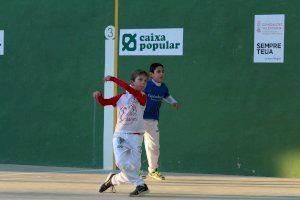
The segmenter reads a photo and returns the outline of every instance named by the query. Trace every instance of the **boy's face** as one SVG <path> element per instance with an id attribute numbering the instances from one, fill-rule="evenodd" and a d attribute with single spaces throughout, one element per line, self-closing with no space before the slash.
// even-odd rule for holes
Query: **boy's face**
<path id="1" fill-rule="evenodd" d="M 151 77 L 153 78 L 155 82 L 161 83 L 163 82 L 164 74 L 164 68 L 162 66 L 158 66 L 154 71 L 153 73 L 150 73 Z"/>
<path id="2" fill-rule="evenodd" d="M 139 75 L 134 79 L 136 80 L 132 81 L 132 85 L 136 90 L 143 91 L 145 88 L 147 83 L 148 77 L 144 75 Z"/>

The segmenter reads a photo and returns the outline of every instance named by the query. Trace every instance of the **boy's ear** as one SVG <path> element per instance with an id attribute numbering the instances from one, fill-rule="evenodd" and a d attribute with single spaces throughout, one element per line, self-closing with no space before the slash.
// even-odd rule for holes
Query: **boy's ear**
<path id="1" fill-rule="evenodd" d="M 154 73 L 153 72 L 149 72 L 149 76 L 152 77 Z"/>
<path id="2" fill-rule="evenodd" d="M 130 80 L 130 81 L 131 86 L 134 82 L 135 81 Z"/>

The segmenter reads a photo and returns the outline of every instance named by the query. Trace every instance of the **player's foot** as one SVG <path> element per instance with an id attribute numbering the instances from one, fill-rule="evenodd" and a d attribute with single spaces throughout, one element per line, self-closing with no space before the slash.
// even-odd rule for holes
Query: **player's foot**
<path id="1" fill-rule="evenodd" d="M 115 192 L 115 190 L 114 185 L 113 185 L 111 180 L 112 178 L 115 174 L 111 173 L 107 176 L 107 177 L 105 181 L 100 187 L 99 192 L 101 193 L 105 191 L 109 188 L 111 187 L 111 191 L 114 192 Z"/>
<path id="2" fill-rule="evenodd" d="M 157 169 L 153 172 L 149 172 L 148 175 L 148 176 L 153 178 L 157 180 L 165 180 L 165 178 Z"/>
<path id="3" fill-rule="evenodd" d="M 131 197 L 137 196 L 141 196 L 141 195 L 149 193 L 149 190 L 146 184 L 142 185 L 140 185 L 136 187 L 136 189 L 132 192 L 130 194 Z"/>
<path id="4" fill-rule="evenodd" d="M 144 174 L 142 170 L 140 170 L 139 173 L 139 177 L 142 179 L 146 179 L 146 175 Z"/>

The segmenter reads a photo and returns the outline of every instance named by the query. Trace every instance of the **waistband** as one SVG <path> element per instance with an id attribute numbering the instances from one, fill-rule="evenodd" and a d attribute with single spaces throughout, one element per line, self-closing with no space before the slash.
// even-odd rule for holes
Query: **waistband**
<path id="1" fill-rule="evenodd" d="M 137 132 L 133 133 L 129 132 L 114 132 L 114 134 L 127 134 L 138 135 L 142 135 L 145 133 L 143 132 Z"/>
<path id="2" fill-rule="evenodd" d="M 123 133 L 126 134 L 131 134 L 138 135 L 142 135 L 144 133 Z"/>

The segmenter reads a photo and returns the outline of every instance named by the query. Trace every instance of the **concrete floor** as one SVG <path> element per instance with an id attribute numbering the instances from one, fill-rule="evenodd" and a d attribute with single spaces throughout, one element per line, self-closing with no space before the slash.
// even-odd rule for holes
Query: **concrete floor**
<path id="1" fill-rule="evenodd" d="M 34 199 L 45 200 L 76 200 L 80 199 L 89 200 L 95 199 L 116 200 L 132 199 L 127 195 L 135 188 L 129 184 L 116 187 L 117 193 L 106 192 L 102 194 L 98 193 L 99 186 L 104 180 L 108 172 L 100 170 L 69 168 L 47 167 L 12 165 L 0 165 L 0 200 L 17 200 L 21 199 L 30 200 Z M 200 174 L 172 174 L 165 173 L 166 177 L 166 181 L 158 181 L 145 179 L 150 189 L 150 193 L 142 197 L 136 197 L 146 200 L 161 199 L 165 200 L 184 199 L 217 200 L 225 199 L 230 200 L 242 199 L 249 200 L 277 200 L 282 199 L 291 200 L 300 199 L 300 179 L 275 178 L 232 176 L 206 175 Z"/>

